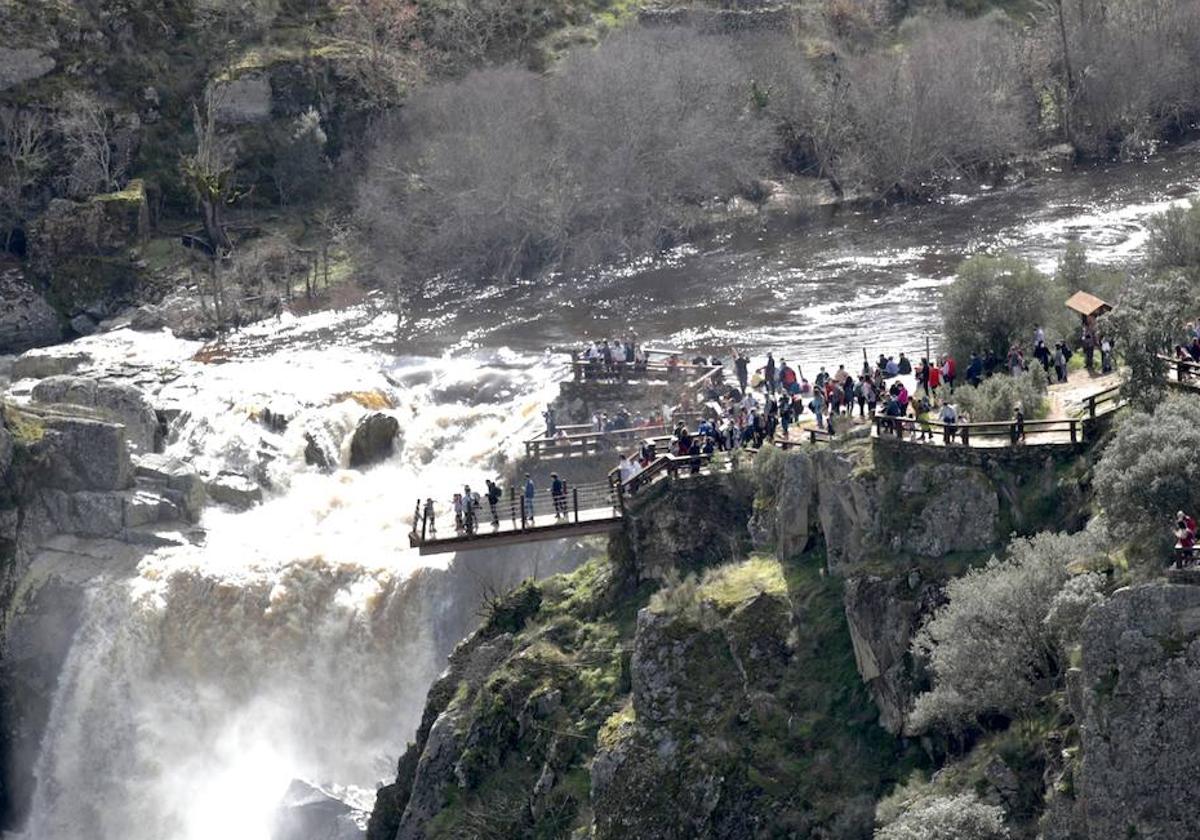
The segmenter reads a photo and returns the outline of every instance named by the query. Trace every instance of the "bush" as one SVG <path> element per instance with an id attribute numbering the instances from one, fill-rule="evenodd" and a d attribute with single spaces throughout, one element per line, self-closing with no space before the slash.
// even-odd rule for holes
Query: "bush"
<path id="1" fill-rule="evenodd" d="M 1128 281 L 1113 312 L 1105 316 L 1106 329 L 1120 352 L 1123 362 L 1123 396 L 1135 405 L 1150 411 L 1162 401 L 1171 364 L 1158 357 L 1163 354 L 1171 357 L 1175 344 L 1185 342 L 1186 321 L 1194 307 L 1193 285 L 1179 273 L 1145 276 L 1133 276 Z"/>
<path id="2" fill-rule="evenodd" d="M 1095 470 L 1095 486 L 1098 500 L 1105 513 L 1110 531 L 1118 536 L 1146 540 L 1157 549 L 1167 549 L 1175 512 L 1181 509 L 1195 515 L 1200 509 L 1200 461 L 1194 455 L 1200 448 L 1200 401 L 1191 396 L 1177 395 L 1166 399 L 1153 414 L 1139 413 L 1128 418 L 1121 424 Z"/>
<path id="3" fill-rule="evenodd" d="M 460 82 L 430 87 L 377 136 L 359 204 L 360 215 L 382 257 L 402 258 L 409 275 L 457 271 L 478 279 L 526 277 L 555 267 L 589 265 L 669 244 L 705 220 L 704 203 L 748 189 L 773 155 L 771 126 L 750 111 L 750 80 L 727 41 L 682 30 L 636 30 L 615 36 L 595 49 L 575 51 L 550 78 L 511 68 L 474 73 Z"/>
<path id="4" fill-rule="evenodd" d="M 968 386 L 957 388 L 952 398 L 960 412 L 966 414 L 971 422 L 998 422 L 1012 419 L 1015 406 L 1021 405 L 1028 420 L 1046 416 L 1047 376 L 1035 359 L 1029 372 L 1015 376 L 1004 374 L 997 374 L 985 380 L 976 388 Z"/>
<path id="5" fill-rule="evenodd" d="M 842 182 L 859 183 L 883 194 L 920 195 L 930 192 L 934 182 L 954 178 L 1003 160 L 1029 146 L 1033 117 L 1024 88 L 1018 46 L 1009 29 L 992 20 L 972 21 L 946 19 L 925 23 L 905 50 L 883 50 L 852 60 L 849 66 L 848 116 L 853 137 L 841 157 L 840 172 Z"/>
<path id="6" fill-rule="evenodd" d="M 971 728 L 981 716 L 997 714 L 1013 717 L 1031 708 L 1060 677 L 1059 625 L 1052 630 L 1046 619 L 1069 578 L 1069 566 L 1085 564 L 1104 548 L 1096 536 L 1086 532 L 1074 535 L 1046 533 L 1013 541 L 1004 560 L 993 559 L 988 565 L 953 580 L 946 587 L 947 604 L 940 608 L 913 638 L 912 653 L 927 662 L 933 683 L 932 689 L 918 697 L 908 721 L 908 730 L 918 734 L 936 727 L 955 733 Z"/>
<path id="7" fill-rule="evenodd" d="M 978 256 L 967 260 L 960 266 L 956 278 L 946 291 L 942 306 L 944 336 L 956 359 L 967 359 L 973 351 L 981 353 L 989 349 L 1003 360 L 1014 343 L 1027 345 L 1037 325 L 1046 323 L 1061 306 L 1052 283 L 1030 263 L 1011 257 Z"/>
<path id="8" fill-rule="evenodd" d="M 932 796 L 924 797 L 911 804 L 903 814 L 892 823 L 875 831 L 874 840 L 1004 840 L 1010 836 L 1003 822 L 1004 814 L 1002 807 L 984 804 L 975 794 L 963 794 L 955 796 Z"/>
<path id="9" fill-rule="evenodd" d="M 1190 269 L 1200 268 L 1200 201 L 1193 200 L 1187 207 L 1173 207 L 1150 218 L 1148 222 L 1149 235 L 1147 261 L 1152 271 L 1177 268 Z"/>

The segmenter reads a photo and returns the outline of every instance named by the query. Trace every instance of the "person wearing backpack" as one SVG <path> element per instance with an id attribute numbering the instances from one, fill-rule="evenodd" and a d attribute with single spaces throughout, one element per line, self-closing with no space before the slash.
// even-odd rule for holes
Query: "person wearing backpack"
<path id="1" fill-rule="evenodd" d="M 497 506 L 503 496 L 502 490 L 494 480 L 486 479 L 487 490 L 486 495 L 492 519 L 492 525 L 493 529 L 498 529 L 500 524 L 498 510 Z"/>

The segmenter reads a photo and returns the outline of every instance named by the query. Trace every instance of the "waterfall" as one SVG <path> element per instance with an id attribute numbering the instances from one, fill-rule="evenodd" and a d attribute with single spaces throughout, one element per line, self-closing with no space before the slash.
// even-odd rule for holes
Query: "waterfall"
<path id="1" fill-rule="evenodd" d="M 201 524 L 207 538 L 200 544 L 158 549 L 143 558 L 132 575 L 95 578 L 58 683 L 35 771 L 37 785 L 24 837 L 34 840 L 213 840 L 269 840 L 275 808 L 294 779 L 340 789 L 363 810 L 369 810 L 377 783 L 394 775 L 396 759 L 417 727 L 427 691 L 453 645 L 474 627 L 483 593 L 570 566 L 580 554 L 552 544 L 477 553 L 428 563 L 407 546 L 414 499 L 451 488 L 490 469 L 497 448 L 510 447 L 552 389 L 556 374 L 541 359 L 502 354 L 482 358 L 393 360 L 379 354 L 344 348 L 261 356 L 204 370 L 187 360 L 191 347 L 175 352 L 181 376 L 171 378 L 153 395 L 157 405 L 178 406 L 168 451 L 210 470 L 234 469 L 253 474 L 271 489 L 264 504 L 243 513 L 209 507 Z M 369 404 L 400 418 L 403 437 L 393 458 L 371 471 L 322 471 L 304 462 L 305 436 L 320 428 L 323 444 L 343 465 L 349 435 Z M 257 421 L 263 407 L 290 419 L 285 428 Z M 117 354 L 128 365 L 129 346 Z"/>

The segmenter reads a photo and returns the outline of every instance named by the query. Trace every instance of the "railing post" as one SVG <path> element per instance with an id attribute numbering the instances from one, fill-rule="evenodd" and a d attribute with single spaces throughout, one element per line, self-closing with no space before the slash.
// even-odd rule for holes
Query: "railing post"
<path id="1" fill-rule="evenodd" d="M 423 511 L 421 515 L 421 541 L 423 544 L 426 540 L 427 529 L 430 511 Z M 420 508 L 420 501 L 418 498 L 418 508 Z"/>
<path id="2" fill-rule="evenodd" d="M 578 491 L 578 487 L 573 487 L 572 490 L 573 503 L 575 523 L 579 524 L 579 514 Z"/>
<path id="3" fill-rule="evenodd" d="M 526 513 L 526 496 L 522 493 L 520 497 L 521 521 L 521 530 L 525 530 L 527 518 Z"/>
<path id="4" fill-rule="evenodd" d="M 970 442 L 970 424 L 963 424 L 961 431 L 963 446 L 969 448 Z"/>
<path id="5" fill-rule="evenodd" d="M 625 513 L 624 482 L 618 480 L 616 487 L 616 497 L 617 507 L 620 515 L 623 517 Z"/>
<path id="6" fill-rule="evenodd" d="M 510 485 L 509 489 L 510 501 L 510 516 L 513 527 L 515 530 L 517 525 L 516 514 L 516 487 Z"/>
<path id="7" fill-rule="evenodd" d="M 417 533 L 417 523 L 419 518 L 421 518 L 421 505 L 420 498 L 418 498 L 414 512 L 412 531 L 414 535 Z"/>
<path id="8" fill-rule="evenodd" d="M 1072 419 L 1070 422 L 1070 435 L 1072 444 L 1077 443 L 1077 439 L 1076 420 Z M 1094 409 L 1094 402 L 1093 404 L 1093 411 Z"/>

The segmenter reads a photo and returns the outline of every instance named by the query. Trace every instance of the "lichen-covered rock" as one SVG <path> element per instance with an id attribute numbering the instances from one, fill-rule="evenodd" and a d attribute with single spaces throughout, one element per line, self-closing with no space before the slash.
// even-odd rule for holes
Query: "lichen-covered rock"
<path id="1" fill-rule="evenodd" d="M 1122 590 L 1089 611 L 1082 631 L 1082 765 L 1077 795 L 1086 817 L 1087 835 L 1092 840 L 1133 837 L 1161 840 L 1189 840 L 1200 836 L 1200 807 L 1197 803 L 1195 779 L 1200 778 L 1200 604 L 1200 586 L 1151 584 Z"/>
<path id="2" fill-rule="evenodd" d="M 44 404 L 64 404 L 81 406 L 96 410 L 109 419 L 125 424 L 127 441 L 134 451 L 140 453 L 153 453 L 161 442 L 161 432 L 158 417 L 146 398 L 138 389 L 128 385 L 97 381 L 90 378 L 68 375 L 45 377 L 34 386 L 31 395 L 34 402 Z"/>
<path id="3" fill-rule="evenodd" d="M 213 83 L 213 94 L 217 107 L 217 118 L 220 123 L 232 126 L 259 123 L 270 119 L 272 111 L 272 91 L 269 77 L 256 73 L 247 73 L 235 79 Z"/>
<path id="4" fill-rule="evenodd" d="M 32 350 L 23 354 L 14 361 L 11 372 L 12 380 L 26 379 L 38 379 L 72 373 L 91 362 L 91 357 L 84 353 L 59 353 L 42 350 Z"/>
<path id="5" fill-rule="evenodd" d="M 108 309 L 115 305 L 132 302 L 139 280 L 139 273 L 131 258 L 131 250 L 144 243 L 149 227 L 149 212 L 144 185 L 136 179 L 120 192 L 94 196 L 84 202 L 56 198 L 33 226 L 30 239 L 30 264 L 36 274 L 47 283 L 51 301 L 64 313 L 71 316 L 98 306 Z"/>
<path id="6" fill-rule="evenodd" d="M 20 352 L 30 348 L 54 344 L 63 338 L 59 316 L 45 299 L 28 281 L 18 269 L 0 271 L 0 354 Z"/>
<path id="7" fill-rule="evenodd" d="M 206 482 L 206 487 L 209 497 L 216 503 L 242 510 L 252 507 L 262 501 L 262 488 L 251 479 L 243 475 L 235 473 L 222 473 Z"/>
<path id="8" fill-rule="evenodd" d="M 123 425 L 64 415 L 53 414 L 38 417 L 37 422 L 44 428 L 45 434 L 39 445 L 44 465 L 39 479 L 42 486 L 71 492 L 93 490 L 103 491 L 128 489 L 133 483 L 133 471 Z"/>
<path id="9" fill-rule="evenodd" d="M 195 521 L 199 519 L 207 500 L 207 493 L 203 479 L 192 466 L 176 458 L 158 454 L 149 454 L 137 458 L 136 473 L 140 481 L 147 482 L 162 489 L 166 496 L 182 510 L 189 520 Z"/>
<path id="10" fill-rule="evenodd" d="M 905 471 L 898 490 L 902 499 L 920 499 L 922 506 L 910 514 L 901 538 L 904 547 L 910 552 L 920 556 L 936 558 L 958 551 L 981 551 L 995 544 L 999 503 L 996 489 L 981 471 L 966 466 L 947 464 L 918 464 Z"/>
<path id="11" fill-rule="evenodd" d="M 806 456 L 781 458 L 780 473 L 775 487 L 771 488 L 771 504 L 764 506 L 757 505 L 749 527 L 759 547 L 773 547 L 780 556 L 791 557 L 804 551 L 811 541 L 813 528 L 816 521 L 816 504 L 818 492 L 815 471 L 811 459 Z"/>

